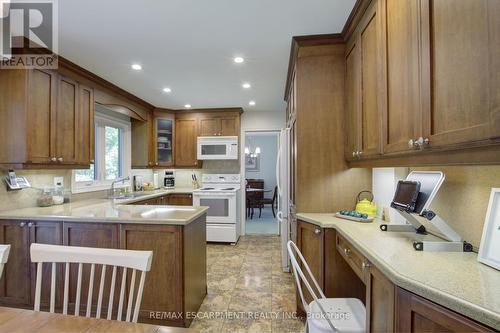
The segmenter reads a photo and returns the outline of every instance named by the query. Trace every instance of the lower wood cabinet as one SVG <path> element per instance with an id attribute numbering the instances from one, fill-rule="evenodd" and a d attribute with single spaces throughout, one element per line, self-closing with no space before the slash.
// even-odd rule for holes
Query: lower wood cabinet
<path id="1" fill-rule="evenodd" d="M 191 193 L 172 193 L 166 194 L 161 196 L 132 203 L 132 205 L 164 205 L 187 206 L 192 206 L 193 202 Z"/>
<path id="2" fill-rule="evenodd" d="M 367 315 L 366 320 L 367 332 L 493 332 L 495 331 L 466 317 L 424 298 L 398 287 L 390 280 L 375 266 L 371 263 L 347 240 L 331 228 L 322 228 L 313 224 L 298 220 L 297 225 L 297 244 L 317 281 L 327 297 L 334 298 L 358 298 L 365 304 Z M 297 310 L 299 314 L 305 314 L 301 302 L 300 297 L 297 292 Z M 308 294 L 307 290 L 303 287 L 304 294 Z M 311 302 L 311 297 L 307 296 L 307 301 Z"/>
<path id="3" fill-rule="evenodd" d="M 36 276 L 36 265 L 31 263 L 30 249 L 31 243 L 135 250 L 148 250 L 153 252 L 151 271 L 147 273 L 140 312 L 139 321 L 161 325 L 188 327 L 193 319 L 185 315 L 197 312 L 207 292 L 206 275 L 206 215 L 184 226 L 136 224 L 77 222 L 41 222 L 10 220 L 0 220 L 0 243 L 11 245 L 9 258 L 0 281 L 0 306 L 28 308 L 33 308 Z M 41 305 L 42 311 L 48 311 L 49 307 L 51 274 L 51 265 L 44 265 L 42 282 Z M 90 265 L 83 265 L 80 315 L 85 315 L 90 277 Z M 78 265 L 70 266 L 69 297 L 69 313 L 74 313 Z M 62 312 L 62 292 L 64 284 L 63 278 L 63 265 L 58 265 L 56 272 L 56 312 Z M 92 313 L 96 312 L 98 297 L 97 287 L 100 283 L 102 267 L 97 265 L 94 274 L 94 291 L 92 295 Z M 107 313 L 111 276 L 111 270 L 107 268 L 105 278 L 102 313 Z M 119 299 L 119 288 L 115 288 L 114 302 Z M 121 277 L 121 269 L 117 272 Z"/>

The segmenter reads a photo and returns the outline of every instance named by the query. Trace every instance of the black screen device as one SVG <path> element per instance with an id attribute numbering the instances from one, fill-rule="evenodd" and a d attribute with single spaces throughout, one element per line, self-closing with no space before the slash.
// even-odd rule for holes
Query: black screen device
<path id="1" fill-rule="evenodd" d="M 391 207 L 396 209 L 401 210 L 408 212 L 414 212 L 420 190 L 420 182 L 414 181 L 409 181 L 403 180 L 398 182 L 398 183 L 394 198 L 391 204 Z"/>

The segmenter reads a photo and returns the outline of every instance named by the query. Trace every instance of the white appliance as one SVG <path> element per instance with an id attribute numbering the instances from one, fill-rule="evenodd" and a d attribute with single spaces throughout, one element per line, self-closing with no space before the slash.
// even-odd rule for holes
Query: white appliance
<path id="1" fill-rule="evenodd" d="M 202 188 L 193 191 L 193 206 L 208 206 L 207 219 L 207 242 L 223 242 L 236 243 L 240 235 L 240 195 L 241 197 L 240 188 L 241 176 L 238 174 L 203 174 L 202 179 Z"/>
<path id="2" fill-rule="evenodd" d="M 198 137 L 197 142 L 197 160 L 238 160 L 238 136 L 211 136 L 209 137 Z"/>
<path id="3" fill-rule="evenodd" d="M 290 259 L 287 250 L 287 243 L 290 239 L 294 239 L 293 235 L 294 231 L 293 221 L 293 214 L 291 214 L 290 189 L 289 185 L 290 175 L 290 128 L 281 129 L 279 144 L 276 169 L 277 184 L 278 190 L 278 207 L 277 218 L 280 225 L 282 264 L 283 271 L 288 272 L 290 268 Z"/>

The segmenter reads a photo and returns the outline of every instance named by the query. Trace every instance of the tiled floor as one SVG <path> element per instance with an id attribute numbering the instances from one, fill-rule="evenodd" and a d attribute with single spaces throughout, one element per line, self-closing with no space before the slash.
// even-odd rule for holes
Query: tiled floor
<path id="1" fill-rule="evenodd" d="M 208 294 L 200 309 L 198 316 L 190 327 L 205 332 L 277 332 L 281 333 L 290 332 L 304 332 L 304 324 L 301 320 L 290 318 L 296 309 L 294 283 L 290 274 L 281 272 L 281 263 L 280 240 L 278 236 L 246 236 L 239 239 L 238 245 L 209 244 L 207 248 L 208 282 Z"/>

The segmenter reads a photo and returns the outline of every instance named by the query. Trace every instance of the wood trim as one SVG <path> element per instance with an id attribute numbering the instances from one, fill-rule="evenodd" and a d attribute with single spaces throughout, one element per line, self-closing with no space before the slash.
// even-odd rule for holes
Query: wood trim
<path id="1" fill-rule="evenodd" d="M 342 44 L 344 43 L 344 37 L 340 34 L 337 33 L 333 34 L 321 34 L 317 35 L 297 36 L 292 37 L 289 61 L 287 78 L 285 88 L 284 100 L 287 102 L 291 84 L 294 68 L 298 54 L 299 48 L 304 47 L 327 45 Z"/>
<path id="2" fill-rule="evenodd" d="M 224 108 L 209 108 L 191 109 L 187 110 L 179 109 L 172 109 L 158 108 L 154 111 L 173 112 L 177 115 L 183 114 L 204 113 L 215 112 L 219 113 L 224 112 L 237 112 L 241 115 L 244 111 L 242 107 L 228 107 Z"/>
<path id="3" fill-rule="evenodd" d="M 352 11 L 351 12 L 342 30 L 341 34 L 345 41 L 347 41 L 356 29 L 362 18 L 365 12 L 369 6 L 372 0 L 357 0 Z"/>
<path id="4" fill-rule="evenodd" d="M 140 121 L 148 121 L 138 113 L 135 111 L 123 105 L 113 104 L 106 104 L 98 102 L 94 102 L 101 105 L 111 110 L 116 112 L 130 117 L 136 119 Z"/>

